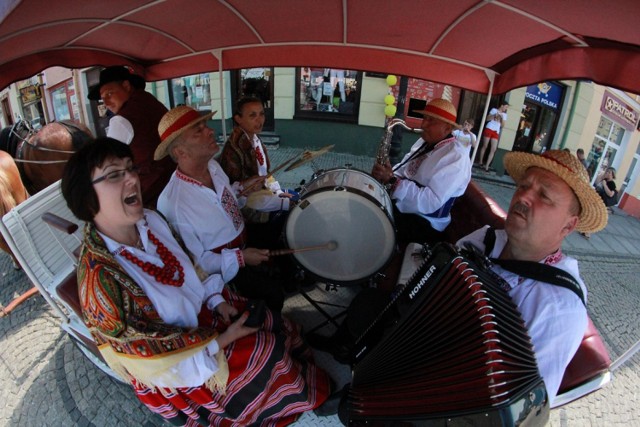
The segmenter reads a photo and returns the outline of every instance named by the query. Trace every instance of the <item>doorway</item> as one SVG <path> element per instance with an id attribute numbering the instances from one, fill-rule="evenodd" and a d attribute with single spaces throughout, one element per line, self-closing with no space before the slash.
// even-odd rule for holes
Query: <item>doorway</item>
<path id="1" fill-rule="evenodd" d="M 274 70 L 271 66 L 265 68 L 253 68 L 236 70 L 232 75 L 231 83 L 232 87 L 232 102 L 234 106 L 240 98 L 247 96 L 256 97 L 262 101 L 265 114 L 265 122 L 262 131 L 271 132 L 275 131 L 274 108 L 274 93 L 273 74 Z"/>
<path id="2" fill-rule="evenodd" d="M 620 144 L 625 133 L 624 128 L 605 117 L 601 116 L 597 131 L 589 154 L 587 158 L 587 169 L 592 185 L 599 174 L 605 171 L 607 167 L 614 165 L 615 155 L 620 148 Z"/>
<path id="3" fill-rule="evenodd" d="M 2 111 L 7 126 L 12 126 L 14 123 L 13 117 L 12 115 L 9 101 L 7 97 L 6 97 L 1 100 Z"/>
<path id="4" fill-rule="evenodd" d="M 540 154 L 549 149 L 555 133 L 556 126 L 558 119 L 558 113 L 554 110 L 529 102 L 525 101 L 520 115 L 520 119 L 512 151 L 520 151 Z"/>

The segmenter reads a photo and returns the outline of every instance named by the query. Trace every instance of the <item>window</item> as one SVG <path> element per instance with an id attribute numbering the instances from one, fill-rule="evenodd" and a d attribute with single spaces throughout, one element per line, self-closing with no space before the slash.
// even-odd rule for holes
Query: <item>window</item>
<path id="1" fill-rule="evenodd" d="M 65 86 L 60 86 L 51 92 L 51 94 L 55 118 L 57 121 L 66 120 L 70 120 L 71 117 L 67 101 L 67 95 Z"/>
<path id="2" fill-rule="evenodd" d="M 296 69 L 296 76 L 298 83 L 296 90 L 296 99 L 295 118 L 306 118 L 323 120 L 340 121 L 357 123 L 362 76 L 361 71 L 325 68 L 302 67 Z"/>
<path id="3" fill-rule="evenodd" d="M 606 117 L 602 116 L 599 123 L 590 152 L 587 158 L 588 165 L 587 169 L 592 182 L 601 173 L 605 171 L 607 167 L 612 166 L 620 144 L 624 135 L 624 128 L 623 128 Z"/>
<path id="4" fill-rule="evenodd" d="M 75 91 L 75 87 L 72 79 L 68 79 L 68 80 L 52 87 L 50 91 L 55 120 L 74 120 L 79 121 L 80 117 L 79 112 L 79 108 Z"/>
<path id="5" fill-rule="evenodd" d="M 186 105 L 200 111 L 211 111 L 211 98 L 210 77 L 209 73 L 199 74 L 181 77 L 171 80 L 171 92 L 172 100 L 171 105 L 175 106 Z"/>

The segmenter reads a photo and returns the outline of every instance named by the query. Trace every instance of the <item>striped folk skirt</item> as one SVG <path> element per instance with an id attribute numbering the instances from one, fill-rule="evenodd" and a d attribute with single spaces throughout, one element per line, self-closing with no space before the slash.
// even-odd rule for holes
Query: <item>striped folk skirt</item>
<path id="1" fill-rule="evenodd" d="M 327 374 L 313 363 L 311 350 L 301 339 L 299 327 L 279 315 L 268 310 L 264 325 L 257 333 L 237 340 L 224 350 L 229 366 L 229 377 L 225 395 L 211 391 L 205 387 L 179 388 L 175 390 L 152 390 L 146 387 L 134 386 L 134 390 L 139 399 L 153 412 L 158 413 L 173 425 L 188 426 L 242 426 L 249 425 L 272 426 L 283 426 L 294 422 L 302 413 L 316 408 L 326 400 L 330 392 L 330 380 Z M 246 299 L 225 291 L 225 300 L 242 312 Z M 227 327 L 215 317 L 205 320 L 221 333 Z"/>

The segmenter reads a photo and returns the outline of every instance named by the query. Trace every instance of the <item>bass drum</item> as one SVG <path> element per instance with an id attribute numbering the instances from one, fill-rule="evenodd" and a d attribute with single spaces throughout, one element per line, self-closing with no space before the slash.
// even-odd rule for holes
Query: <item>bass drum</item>
<path id="1" fill-rule="evenodd" d="M 332 250 L 325 249 L 293 253 L 294 258 L 308 272 L 323 281 L 335 284 L 346 285 L 361 283 L 382 269 L 390 259 L 395 248 L 395 233 L 391 200 L 384 187 L 367 173 L 352 169 L 338 168 L 322 172 L 308 184 L 301 194 L 299 203 L 289 214 L 285 228 L 286 240 L 289 247 L 295 249 L 335 242 L 338 246 Z"/>

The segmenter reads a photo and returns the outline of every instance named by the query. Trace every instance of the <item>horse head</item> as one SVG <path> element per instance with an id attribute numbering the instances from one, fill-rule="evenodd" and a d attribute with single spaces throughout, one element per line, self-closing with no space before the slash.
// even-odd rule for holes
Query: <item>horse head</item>
<path id="1" fill-rule="evenodd" d="M 11 126 L 5 128 L 0 131 L 0 150 L 7 152 L 15 159 L 18 147 L 21 142 L 29 138 L 34 132 L 27 121 L 20 120 Z"/>
<path id="2" fill-rule="evenodd" d="M 25 177 L 25 181 L 32 193 L 36 192 L 61 179 L 63 171 L 67 161 L 73 153 L 94 139 L 92 133 L 85 125 L 69 121 L 61 121 L 47 124 L 28 140 L 23 143 L 16 157 L 21 160 Z"/>

